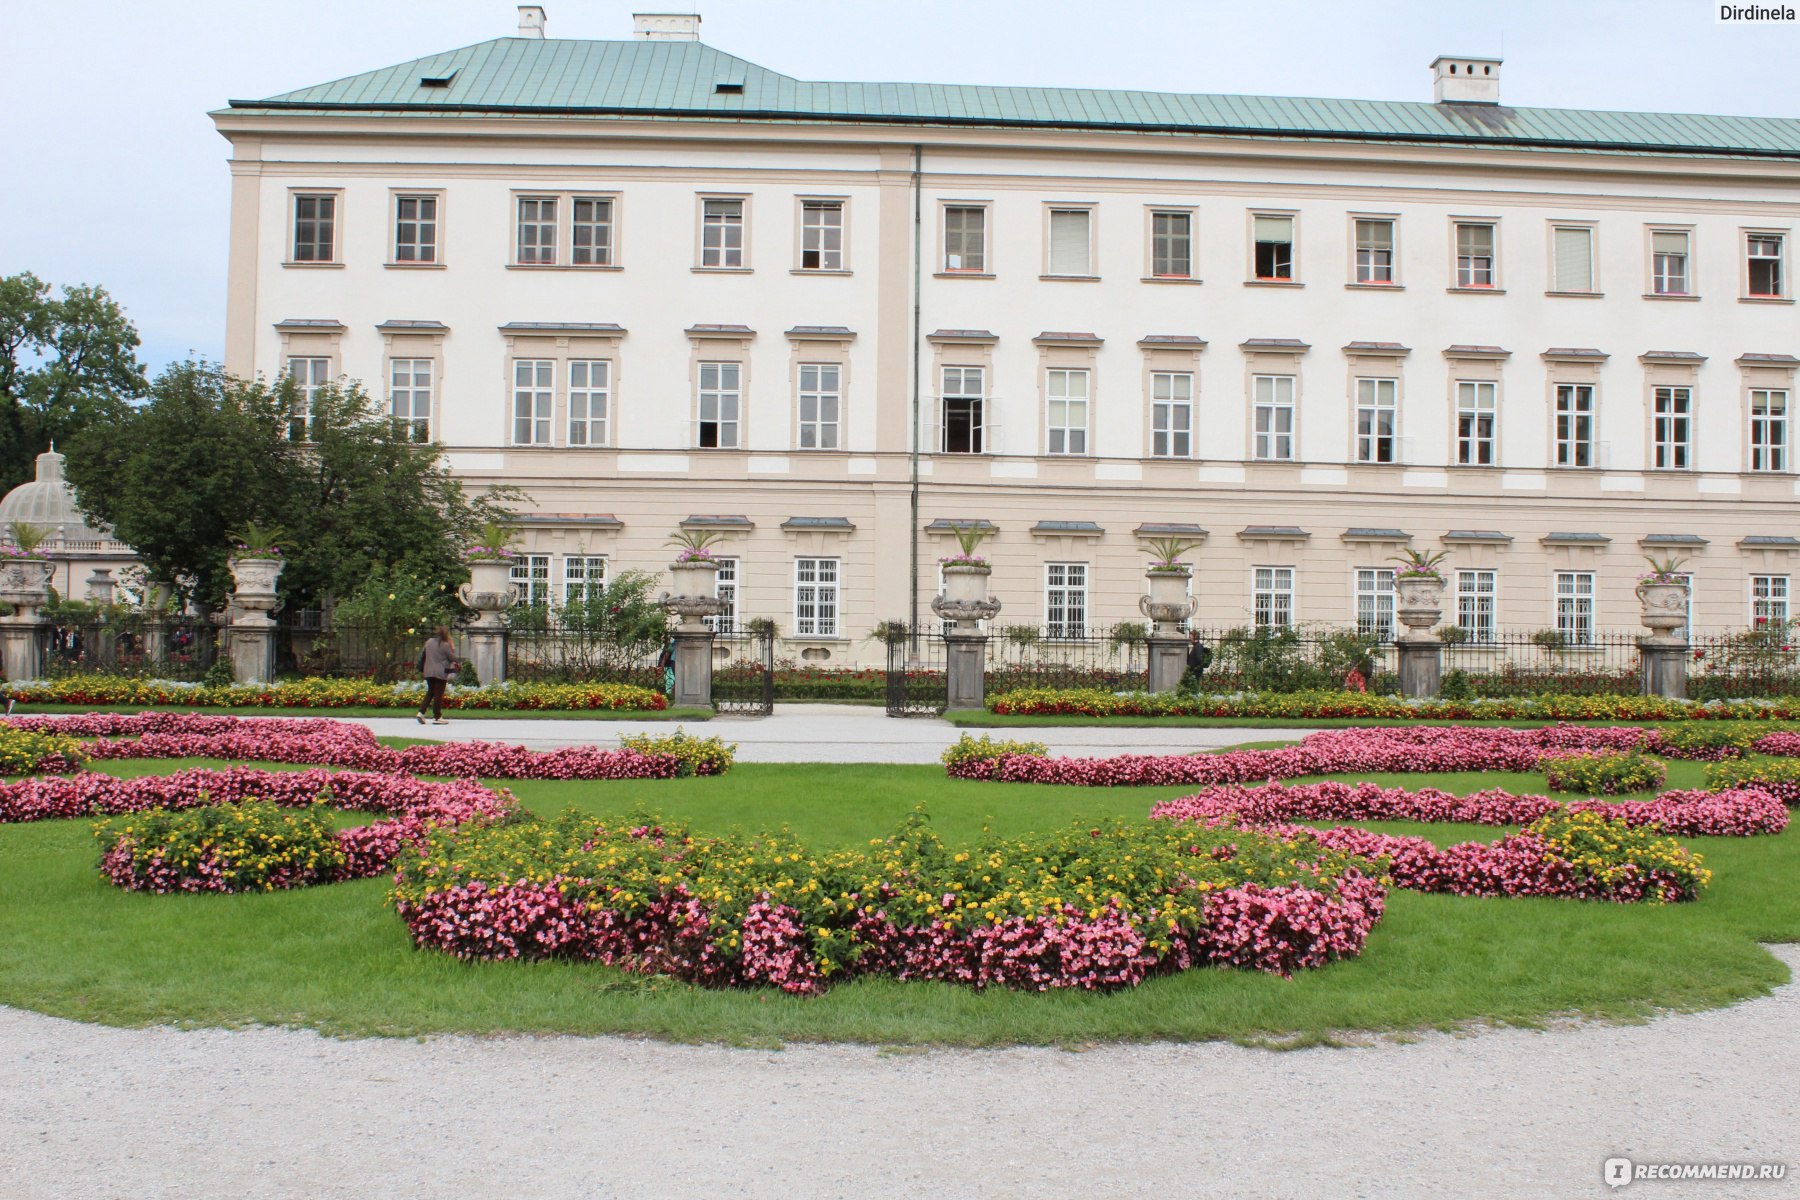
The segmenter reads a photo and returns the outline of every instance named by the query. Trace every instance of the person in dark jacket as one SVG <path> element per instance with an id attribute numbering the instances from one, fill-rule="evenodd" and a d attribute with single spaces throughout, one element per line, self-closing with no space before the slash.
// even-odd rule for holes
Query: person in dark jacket
<path id="1" fill-rule="evenodd" d="M 427 723 L 426 708 L 430 708 L 432 723 L 441 725 L 449 723 L 442 717 L 442 705 L 448 681 L 457 675 L 459 666 L 448 626 L 440 625 L 434 629 L 432 637 L 425 642 L 420 659 L 419 667 L 426 684 L 426 693 L 417 717 L 420 724 Z"/>
<path id="2" fill-rule="evenodd" d="M 1200 689 L 1202 675 L 1212 660 L 1212 651 L 1200 638 L 1198 631 L 1190 631 L 1190 647 L 1188 652 L 1186 669 L 1178 685 L 1178 692 L 1186 694 L 1197 694 Z"/>

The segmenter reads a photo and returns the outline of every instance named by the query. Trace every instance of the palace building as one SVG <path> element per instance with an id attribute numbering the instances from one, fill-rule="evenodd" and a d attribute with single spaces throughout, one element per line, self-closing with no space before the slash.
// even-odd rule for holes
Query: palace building
<path id="1" fill-rule="evenodd" d="M 517 34 L 212 113 L 233 154 L 227 368 L 244 375 L 361 380 L 471 487 L 514 483 L 529 496 L 516 583 L 529 600 L 560 598 L 625 569 L 662 570 L 677 529 L 720 529 L 735 619 L 773 618 L 786 656 L 835 665 L 875 657 L 874 624 L 925 615 L 956 523 L 985 523 L 1000 619 L 1072 633 L 1138 616 L 1147 535 L 1191 536 L 1199 625 L 1316 622 L 1392 627 L 1391 558 L 1404 548 L 1447 551 L 1447 616 L 1479 638 L 1495 630 L 1635 628 L 1644 554 L 1682 556 L 1693 579 L 1691 627 L 1711 631 L 1789 617 L 1800 558 L 1800 475 L 1795 474 L 1795 239 L 1800 220 L 1800 120 L 1520 108 L 1504 102 L 1499 59 L 1445 56 L 1432 63 L 1433 99 L 1397 102 L 930 84 L 805 82 L 703 44 L 697 15 L 641 14 L 628 40 L 555 40 L 539 7 L 522 7 Z"/>

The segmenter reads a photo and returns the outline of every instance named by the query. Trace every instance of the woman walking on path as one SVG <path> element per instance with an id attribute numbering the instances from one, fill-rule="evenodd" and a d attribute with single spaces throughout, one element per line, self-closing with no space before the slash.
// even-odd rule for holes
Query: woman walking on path
<path id="1" fill-rule="evenodd" d="M 426 683 L 426 693 L 417 717 L 420 724 L 426 723 L 426 708 L 431 708 L 432 723 L 441 725 L 449 723 L 442 717 L 442 706 L 448 681 L 457 674 L 458 666 L 449 628 L 439 624 L 434 630 L 431 638 L 425 642 L 420 659 L 420 669 Z"/>

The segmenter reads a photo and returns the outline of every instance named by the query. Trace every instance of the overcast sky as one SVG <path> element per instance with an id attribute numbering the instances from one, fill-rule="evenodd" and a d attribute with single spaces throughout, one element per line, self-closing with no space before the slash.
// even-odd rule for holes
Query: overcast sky
<path id="1" fill-rule="evenodd" d="M 1497 2 L 1290 0 L 900 0 L 704 0 L 702 40 L 766 67 L 803 79 L 909 80 L 1387 99 L 1430 100 L 1429 61 L 1439 53 L 1504 55 L 1503 99 L 1524 106 L 1800 116 L 1800 25 L 1720 26 L 1708 0 L 1501 0 Z M 154 0 L 0 0 L 0 275 L 28 269 L 53 283 L 100 283 L 128 307 L 153 369 L 189 355 L 222 355 L 228 204 L 227 147 L 204 114 L 231 99 L 266 96 L 515 32 L 516 6 L 503 0 Z M 680 10 L 678 1 L 546 0 L 550 37 L 627 38 L 633 9 Z"/>

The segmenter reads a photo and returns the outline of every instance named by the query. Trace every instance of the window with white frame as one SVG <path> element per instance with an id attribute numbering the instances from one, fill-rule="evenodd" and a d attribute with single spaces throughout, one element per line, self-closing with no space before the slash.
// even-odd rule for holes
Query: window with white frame
<path id="1" fill-rule="evenodd" d="M 1294 217 L 1282 215 L 1254 215 L 1253 220 L 1253 274 L 1255 279 L 1262 281 L 1291 281 L 1294 277 Z"/>
<path id="2" fill-rule="evenodd" d="M 1252 605 L 1254 625 L 1259 628 L 1287 628 L 1293 624 L 1294 602 L 1294 569 L 1290 567 L 1254 567 L 1253 572 Z"/>
<path id="3" fill-rule="evenodd" d="M 1394 260 L 1395 222 L 1389 219 L 1359 219 L 1354 220 L 1355 254 L 1355 282 L 1363 284 L 1389 284 L 1395 281 Z"/>
<path id="4" fill-rule="evenodd" d="M 430 426 L 432 407 L 434 360 L 419 358 L 394 358 L 389 362 L 389 396 L 390 414 L 397 430 L 414 442 L 430 442 Z"/>
<path id="5" fill-rule="evenodd" d="M 843 249 L 844 205 L 842 201 L 808 200 L 802 203 L 801 252 L 800 269 L 805 270 L 838 271 L 843 269 Z"/>
<path id="6" fill-rule="evenodd" d="M 1753 628 L 1786 623 L 1789 619 L 1790 576 L 1786 575 L 1750 575 L 1750 623 Z"/>
<path id="7" fill-rule="evenodd" d="M 1192 214 L 1184 211 L 1158 211 L 1151 214 L 1151 273 L 1153 277 L 1183 279 L 1193 277 L 1192 237 Z"/>
<path id="8" fill-rule="evenodd" d="M 1552 290 L 1563 292 L 1590 292 L 1595 291 L 1593 241 L 1594 229 L 1587 226 L 1554 226 L 1552 232 Z"/>
<path id="9" fill-rule="evenodd" d="M 1477 643 L 1490 643 L 1495 640 L 1496 622 L 1497 571 L 1484 569 L 1469 569 L 1457 571 L 1457 625 L 1466 632 L 1470 641 Z"/>
<path id="10" fill-rule="evenodd" d="M 517 197 L 516 262 L 522 265 L 554 265 L 557 260 L 558 199 L 554 197 Z"/>
<path id="11" fill-rule="evenodd" d="M 1393 568 L 1357 568 L 1356 575 L 1356 615 L 1358 632 L 1366 636 L 1376 636 L 1382 643 L 1392 641 L 1395 633 L 1396 593 Z"/>
<path id="12" fill-rule="evenodd" d="M 552 438 L 551 426 L 554 396 L 555 360 L 541 359 L 515 359 L 513 365 L 512 442 L 516 445 L 550 445 Z"/>
<path id="13" fill-rule="evenodd" d="M 985 367 L 945 366 L 942 371 L 942 391 L 940 399 L 942 414 L 940 450 L 946 453 L 984 453 L 984 435 Z"/>
<path id="14" fill-rule="evenodd" d="M 511 567 L 510 578 L 519 605 L 527 607 L 543 607 L 548 605 L 550 600 L 550 556 L 533 554 L 515 555 Z"/>
<path id="15" fill-rule="evenodd" d="M 433 194 L 421 195 L 399 195 L 395 197 L 395 232 L 394 261 L 398 263 L 434 263 L 437 259 L 437 218 L 439 198 Z"/>
<path id="16" fill-rule="evenodd" d="M 720 613 L 706 617 L 705 622 L 712 629 L 719 632 L 733 632 L 737 627 L 737 594 L 739 574 L 739 558 L 715 558 L 718 568 L 714 575 L 715 598 L 724 603 L 724 607 Z"/>
<path id="17" fill-rule="evenodd" d="M 795 613 L 795 636 L 835 637 L 838 633 L 840 559 L 832 558 L 818 558 L 805 557 L 796 559 Z"/>
<path id="18" fill-rule="evenodd" d="M 603 597 L 607 582 L 607 560 L 605 556 L 587 555 L 570 555 L 564 557 L 564 582 L 563 603 L 570 605 L 578 605 Z"/>
<path id="19" fill-rule="evenodd" d="M 1491 466 L 1496 464 L 1497 383 L 1489 381 L 1458 381 L 1456 385 L 1457 461 L 1458 465 Z"/>
<path id="20" fill-rule="evenodd" d="M 1397 380 L 1389 378 L 1360 378 L 1356 381 L 1356 461 L 1362 463 L 1391 463 L 1396 462 Z"/>
<path id="21" fill-rule="evenodd" d="M 705 199 L 703 203 L 700 266 L 708 268 L 740 269 L 744 265 L 745 227 L 744 201 L 739 199 Z"/>
<path id="22" fill-rule="evenodd" d="M 1656 469 L 1673 470 L 1688 470 L 1692 464 L 1692 388 L 1684 386 L 1658 386 L 1653 389 L 1653 464 Z"/>
<path id="23" fill-rule="evenodd" d="M 1456 286 L 1462 288 L 1491 288 L 1495 286 L 1495 227 L 1491 224 L 1458 223 L 1455 227 L 1456 245 Z"/>
<path id="24" fill-rule="evenodd" d="M 947 272 L 962 272 L 983 273 L 986 269 L 985 235 L 987 209 L 982 206 L 952 205 L 944 208 L 944 234 L 945 240 L 943 269 Z"/>
<path id="25" fill-rule="evenodd" d="M 1046 617 L 1046 637 L 1078 639 L 1086 637 L 1088 565 L 1084 563 L 1047 563 L 1046 568 L 1045 613 Z"/>
<path id="26" fill-rule="evenodd" d="M 841 365 L 833 363 L 803 363 L 799 365 L 798 396 L 798 444 L 801 449 L 840 449 Z"/>
<path id="27" fill-rule="evenodd" d="M 1789 441 L 1788 392 L 1784 389 L 1752 389 L 1749 394 L 1749 470 L 1760 472 L 1786 472 L 1789 468 Z"/>
<path id="28" fill-rule="evenodd" d="M 1690 233 L 1685 230 L 1653 230 L 1651 234 L 1652 274 L 1652 292 L 1656 295 L 1690 295 Z"/>
<path id="29" fill-rule="evenodd" d="M 1567 645 L 1587 645 L 1593 642 L 1595 607 L 1595 575 L 1590 572 L 1557 572 L 1555 576 L 1556 628 Z"/>
<path id="30" fill-rule="evenodd" d="M 1784 236 L 1778 233 L 1749 233 L 1746 242 L 1747 270 L 1747 295 L 1757 298 L 1777 298 L 1786 296 L 1784 273 Z"/>
<path id="31" fill-rule="evenodd" d="M 315 412 L 318 392 L 332 383 L 331 359 L 327 357 L 306 356 L 288 358 L 285 372 L 293 383 L 295 390 L 291 403 L 287 424 L 287 436 L 291 441 L 302 442 L 309 440 L 310 428 Z"/>
<path id="32" fill-rule="evenodd" d="M 1193 404 L 1193 374 L 1189 372 L 1154 372 L 1151 377 L 1152 412 L 1151 451 L 1153 457 L 1187 458 L 1192 456 Z"/>
<path id="33" fill-rule="evenodd" d="M 1084 369 L 1059 369 L 1046 371 L 1047 422 L 1046 427 L 1046 453 L 1054 455 L 1081 455 L 1087 453 L 1088 437 L 1090 373 Z"/>
<path id="34" fill-rule="evenodd" d="M 698 369 L 697 426 L 696 446 L 703 448 L 734 448 L 738 447 L 741 415 L 741 364 L 733 362 L 701 362 Z"/>
<path id="35" fill-rule="evenodd" d="M 335 194 L 296 194 L 293 199 L 294 217 L 291 262 L 334 262 L 336 201 Z"/>
<path id="36" fill-rule="evenodd" d="M 1560 467 L 1596 467 L 1594 386 L 1578 384 L 1560 384 L 1556 386 L 1555 415 L 1556 465 Z"/>
<path id="37" fill-rule="evenodd" d="M 571 260 L 574 265 L 609 266 L 613 264 L 613 201 L 606 197 L 575 196 L 571 202 Z"/>
<path id="38" fill-rule="evenodd" d="M 569 382 L 568 405 L 568 445 L 573 446 L 606 446 L 609 441 L 610 362 L 603 360 L 573 360 L 568 363 Z"/>
<path id="39" fill-rule="evenodd" d="M 1057 276 L 1089 276 L 1093 274 L 1091 255 L 1091 236 L 1092 214 L 1088 208 L 1052 208 L 1049 212 L 1049 257 L 1047 274 Z"/>
<path id="40" fill-rule="evenodd" d="M 1294 397 L 1295 377 L 1283 375 L 1258 375 L 1253 377 L 1253 459 L 1269 461 L 1291 461 L 1294 456 Z"/>

